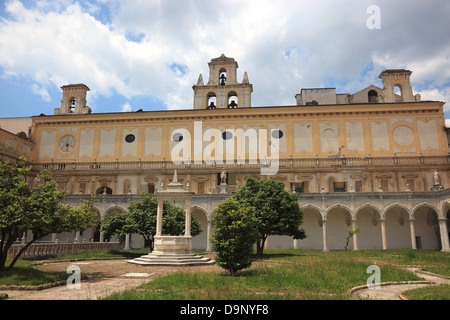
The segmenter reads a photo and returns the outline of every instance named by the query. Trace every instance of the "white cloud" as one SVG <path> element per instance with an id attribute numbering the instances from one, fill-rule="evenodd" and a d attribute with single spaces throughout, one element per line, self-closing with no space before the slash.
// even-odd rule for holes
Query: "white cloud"
<path id="1" fill-rule="evenodd" d="M 223 53 L 239 62 L 238 77 L 239 82 L 246 70 L 254 89 L 252 102 L 255 106 L 295 104 L 295 96 L 302 88 L 325 86 L 332 82 L 339 92 L 356 92 L 371 84 L 380 85 L 378 77 L 383 68 L 408 68 L 414 71 L 412 79 L 423 99 L 427 96 L 443 97 L 448 101 L 450 89 L 449 33 L 436 33 L 436 24 L 440 30 L 450 30 L 450 5 L 437 0 L 415 3 L 404 0 L 379 4 L 381 9 L 381 30 L 370 30 L 366 28 L 367 7 L 378 2 L 355 0 L 341 1 L 241 0 L 216 1 L 204 0 L 181 1 L 103 0 L 77 2 L 73 0 L 40 0 L 33 7 L 25 6 L 18 0 L 6 1 L 6 10 L 9 16 L 0 20 L 0 63 L 4 76 L 30 77 L 35 83 L 32 90 L 48 101 L 49 88 L 72 83 L 84 83 L 91 87 L 91 98 L 118 94 L 129 100 L 136 96 L 151 96 L 164 102 L 169 109 L 192 108 L 193 98 L 192 87 L 201 72 L 206 82 L 209 75 L 208 62 Z M 171 68 L 174 64 L 183 66 L 183 69 Z"/>
<path id="2" fill-rule="evenodd" d="M 122 107 L 122 112 L 131 112 L 133 111 L 131 106 L 129 102 L 125 103 Z"/>

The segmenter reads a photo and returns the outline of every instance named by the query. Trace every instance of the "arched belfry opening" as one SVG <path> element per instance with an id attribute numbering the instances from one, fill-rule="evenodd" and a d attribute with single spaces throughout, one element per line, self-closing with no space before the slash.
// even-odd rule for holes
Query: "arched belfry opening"
<path id="1" fill-rule="evenodd" d="M 377 91 L 374 90 L 370 90 L 368 93 L 368 102 L 371 103 L 376 103 L 377 101 L 378 95 Z"/>
<path id="2" fill-rule="evenodd" d="M 252 84 L 249 83 L 247 73 L 245 72 L 241 83 L 237 81 L 237 72 L 238 64 L 235 60 L 222 54 L 220 57 L 212 59 L 209 63 L 209 78 L 208 83 L 204 84 L 202 75 L 200 75 L 197 84 L 193 86 L 194 94 L 194 109 L 232 109 L 244 107 L 251 107 L 251 94 L 253 90 Z"/>
<path id="3" fill-rule="evenodd" d="M 403 69 L 390 69 L 382 72 L 379 77 L 383 82 L 383 92 L 384 102 L 392 103 L 393 102 L 411 102 L 417 100 L 413 93 L 410 81 L 411 71 Z"/>
<path id="4" fill-rule="evenodd" d="M 87 99 L 86 101 L 87 92 L 91 90 L 86 85 L 82 84 L 73 84 L 71 85 L 62 86 L 61 88 L 63 92 L 63 97 L 61 101 L 61 107 L 54 110 L 54 114 L 57 115 L 83 114 L 87 114 L 91 113 L 91 109 L 87 105 Z"/>

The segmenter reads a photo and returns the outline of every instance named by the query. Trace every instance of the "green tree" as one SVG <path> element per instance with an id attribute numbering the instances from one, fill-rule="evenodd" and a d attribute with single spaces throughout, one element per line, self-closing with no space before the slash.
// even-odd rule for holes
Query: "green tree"
<path id="1" fill-rule="evenodd" d="M 212 237 L 212 244 L 217 254 L 215 259 L 218 265 L 229 271 L 231 276 L 235 276 L 237 271 L 250 267 L 252 261 L 251 257 L 253 253 L 253 245 L 258 240 L 260 235 L 257 226 L 257 221 L 255 217 L 255 208 L 248 206 L 243 206 L 235 199 L 232 197 L 218 205 L 216 214 L 214 216 L 213 220 L 216 226 L 216 229 Z"/>
<path id="2" fill-rule="evenodd" d="M 52 174 L 45 171 L 39 174 L 32 190 L 26 181 L 31 169 L 23 158 L 16 165 L 5 161 L 0 161 L 0 232 L 1 236 L 0 243 L 0 271 L 5 270 L 5 265 L 8 252 L 16 239 L 22 236 L 24 232 L 31 231 L 33 236 L 17 254 L 9 265 L 8 270 L 11 270 L 18 259 L 30 246 L 38 240 L 52 233 L 58 233 L 66 231 L 83 230 L 95 225 L 95 215 L 92 211 L 92 199 L 81 206 L 72 208 L 60 203 L 61 199 L 65 196 L 65 191 L 59 191 L 57 185 L 52 179 Z"/>
<path id="3" fill-rule="evenodd" d="M 303 221 L 303 212 L 299 205 L 297 196 L 285 190 L 284 183 L 271 179 L 257 181 L 254 177 L 250 177 L 246 180 L 246 184 L 235 193 L 234 197 L 241 205 L 255 207 L 255 216 L 258 222 L 258 230 L 260 234 L 260 238 L 257 242 L 257 254 L 262 255 L 267 237 L 270 235 L 284 235 L 291 236 L 295 239 L 302 239 L 306 238 L 306 234 L 300 227 Z"/>
<path id="4" fill-rule="evenodd" d="M 149 244 L 152 251 L 154 246 L 154 237 L 156 233 L 157 208 L 158 204 L 157 198 L 149 194 L 143 193 L 143 199 L 139 201 L 135 201 L 130 204 L 127 212 L 118 213 L 112 216 L 107 222 L 103 223 L 101 228 L 106 238 L 114 234 L 119 235 L 125 235 L 131 233 L 139 234 L 143 236 Z M 185 230 L 185 214 L 183 209 L 164 200 L 163 205 L 163 234 L 178 236 L 184 234 Z M 191 236 L 198 236 L 201 232 L 201 225 L 195 217 L 191 217 Z"/>

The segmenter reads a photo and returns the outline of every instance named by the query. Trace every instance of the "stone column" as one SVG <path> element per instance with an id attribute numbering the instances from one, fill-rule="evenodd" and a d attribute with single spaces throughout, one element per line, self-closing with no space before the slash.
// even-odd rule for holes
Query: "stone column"
<path id="1" fill-rule="evenodd" d="M 450 252 L 450 247 L 448 233 L 447 223 L 447 219 L 443 218 L 441 219 L 440 217 L 439 222 L 439 224 L 440 230 L 442 251 L 446 252 Z"/>
<path id="2" fill-rule="evenodd" d="M 385 223 L 385 218 L 381 218 L 380 225 L 381 225 L 382 243 L 383 250 L 386 250 L 387 248 L 386 230 Z"/>
<path id="3" fill-rule="evenodd" d="M 162 234 L 162 227 L 163 209 L 163 201 L 162 199 L 158 199 L 157 216 L 156 235 L 154 236 L 161 236 Z"/>
<path id="4" fill-rule="evenodd" d="M 415 226 L 414 222 L 415 220 L 416 219 L 412 218 L 408 221 L 410 221 L 410 225 L 411 241 L 412 249 L 417 249 L 416 239 L 415 232 Z"/>
<path id="5" fill-rule="evenodd" d="M 189 198 L 186 202 L 185 215 L 186 215 L 185 220 L 185 236 L 191 236 L 191 201 Z"/>
<path id="6" fill-rule="evenodd" d="M 100 231 L 100 237 L 99 242 L 102 243 L 104 242 L 104 235 L 103 231 Z"/>
<path id="7" fill-rule="evenodd" d="M 126 234 L 125 239 L 125 245 L 124 250 L 130 250 L 130 234 Z"/>
<path id="8" fill-rule="evenodd" d="M 358 237 L 357 233 L 354 233 L 353 238 L 353 250 L 357 251 L 358 249 Z M 352 227 L 353 231 L 355 231 L 357 227 L 356 222 L 356 220 L 352 220 Z"/>
<path id="9" fill-rule="evenodd" d="M 56 242 L 56 238 L 57 234 L 56 233 L 52 233 L 52 240 L 50 241 L 55 242 Z"/>
<path id="10" fill-rule="evenodd" d="M 212 252 L 211 239 L 212 225 L 212 221 L 211 220 L 207 220 L 207 241 L 206 252 Z"/>
<path id="11" fill-rule="evenodd" d="M 329 251 L 327 243 L 327 237 L 326 222 L 328 221 L 324 220 L 322 222 L 323 238 L 323 251 L 327 252 Z"/>
<path id="12" fill-rule="evenodd" d="M 76 231 L 74 243 L 79 243 L 80 233 L 80 231 Z"/>

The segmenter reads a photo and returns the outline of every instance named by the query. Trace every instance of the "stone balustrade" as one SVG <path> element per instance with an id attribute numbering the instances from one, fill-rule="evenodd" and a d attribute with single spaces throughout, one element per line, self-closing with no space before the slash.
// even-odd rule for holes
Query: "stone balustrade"
<path id="1" fill-rule="evenodd" d="M 21 259 L 30 259 L 40 257 L 52 256 L 75 253 L 82 252 L 87 252 L 107 250 L 119 250 L 119 242 L 90 242 L 88 243 L 74 243 L 40 244 L 33 244 L 21 255 Z M 8 252 L 8 257 L 12 258 L 26 245 L 13 245 Z"/>

